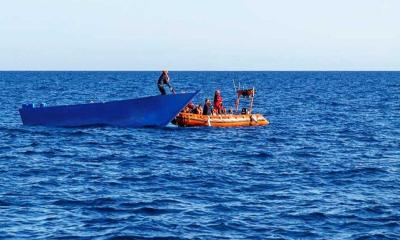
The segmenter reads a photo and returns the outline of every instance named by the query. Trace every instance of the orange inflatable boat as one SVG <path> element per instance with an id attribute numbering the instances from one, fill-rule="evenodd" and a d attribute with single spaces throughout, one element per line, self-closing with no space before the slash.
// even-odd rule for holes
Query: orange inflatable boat
<path id="1" fill-rule="evenodd" d="M 254 101 L 255 89 L 240 90 L 237 90 L 237 98 L 235 102 L 235 113 L 225 114 L 220 114 L 206 115 L 184 112 L 179 113 L 176 117 L 172 122 L 172 123 L 181 127 L 207 126 L 212 127 L 233 127 L 256 126 L 264 126 L 269 124 L 269 122 L 263 115 L 259 114 L 252 114 L 253 103 Z M 250 105 L 249 109 L 245 108 L 242 109 L 241 113 L 238 113 L 239 103 L 241 97 L 248 98 L 250 99 Z"/>
<path id="2" fill-rule="evenodd" d="M 181 113 L 174 119 L 173 124 L 183 127 L 203 126 L 218 127 L 230 127 L 253 126 L 264 126 L 269 124 L 268 120 L 260 114 L 225 114 L 209 115 L 205 115 L 189 113 Z"/>

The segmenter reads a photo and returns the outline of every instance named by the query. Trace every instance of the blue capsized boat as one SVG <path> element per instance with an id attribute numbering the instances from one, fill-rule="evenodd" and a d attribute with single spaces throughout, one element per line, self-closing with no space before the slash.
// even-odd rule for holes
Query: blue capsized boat
<path id="1" fill-rule="evenodd" d="M 19 111 L 22 121 L 24 125 L 38 125 L 64 127 L 71 127 L 94 126 L 102 125 L 124 127 L 164 127 L 189 103 L 198 92 L 191 93 L 183 93 L 172 95 L 162 95 L 146 97 L 134 99 L 95 103 L 57 106 L 51 106 L 47 107 L 42 104 L 36 107 L 32 104 L 24 104 Z"/>

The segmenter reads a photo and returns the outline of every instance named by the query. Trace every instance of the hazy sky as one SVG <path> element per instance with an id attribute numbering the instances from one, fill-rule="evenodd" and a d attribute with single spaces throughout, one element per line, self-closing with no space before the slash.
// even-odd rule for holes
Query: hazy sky
<path id="1" fill-rule="evenodd" d="M 400 0 L 236 0 L 33 0 L 2 0 L 0 6 L 0 70 L 157 70 L 167 68 L 173 70 L 400 70 Z"/>

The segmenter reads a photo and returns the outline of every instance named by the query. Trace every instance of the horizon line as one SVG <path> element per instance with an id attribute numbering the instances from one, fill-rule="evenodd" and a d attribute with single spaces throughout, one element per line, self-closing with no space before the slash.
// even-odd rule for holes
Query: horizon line
<path id="1" fill-rule="evenodd" d="M 285 70 L 176 70 L 174 69 L 170 70 L 168 69 L 169 72 L 400 72 L 400 68 L 399 70 L 342 70 L 338 69 L 328 70 L 289 70 L 291 69 Z M 70 70 L 1 70 L 0 68 L 0 72 L 160 72 L 164 69 L 150 70 L 136 70 L 138 69 L 132 70 L 133 69 L 127 70 L 108 70 L 110 69 L 104 70 L 78 70 L 74 69 Z"/>

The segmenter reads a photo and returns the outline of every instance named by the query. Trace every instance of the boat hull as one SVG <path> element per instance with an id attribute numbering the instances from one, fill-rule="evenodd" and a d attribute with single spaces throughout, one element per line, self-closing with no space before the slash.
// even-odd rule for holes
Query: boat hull
<path id="1" fill-rule="evenodd" d="M 164 127 L 187 105 L 198 92 L 193 93 L 185 93 L 173 95 L 163 95 L 132 99 L 106 102 L 102 103 L 96 103 L 45 107 L 32 107 L 32 105 L 23 107 L 19 110 L 22 121 L 24 125 L 38 125 L 64 127 L 77 127 L 102 125 L 124 127 Z"/>
<path id="2" fill-rule="evenodd" d="M 181 113 L 173 120 L 173 124 L 183 127 L 207 126 L 212 127 L 234 127 L 257 126 L 264 126 L 269 124 L 269 121 L 260 114 L 244 114 L 240 115 L 230 114 L 226 114 L 212 115 L 210 116 L 198 114 L 186 113 Z"/>

